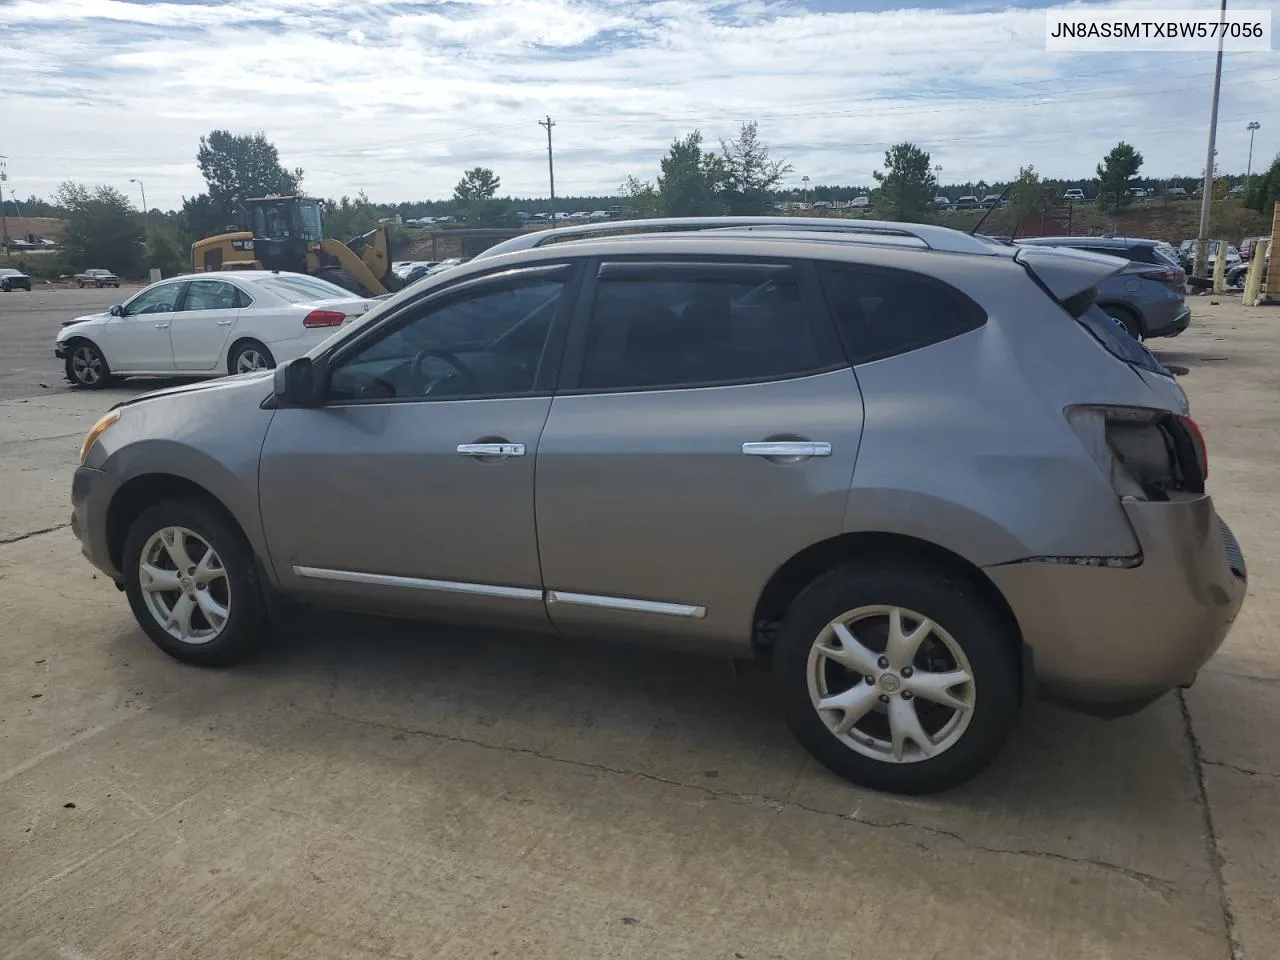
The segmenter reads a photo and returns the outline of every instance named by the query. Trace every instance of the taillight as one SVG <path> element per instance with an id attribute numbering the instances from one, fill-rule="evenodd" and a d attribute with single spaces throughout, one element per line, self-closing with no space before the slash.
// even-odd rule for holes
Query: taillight
<path id="1" fill-rule="evenodd" d="M 1179 415 L 1175 418 L 1185 427 L 1191 441 L 1195 457 L 1199 466 L 1202 479 L 1207 479 L 1208 473 L 1208 461 L 1207 446 L 1202 432 L 1196 423 L 1190 416 Z"/>
<path id="2" fill-rule="evenodd" d="M 304 318 L 304 326 L 308 328 L 319 328 L 340 326 L 346 319 L 346 314 L 340 311 L 317 309 L 308 313 Z"/>
<path id="3" fill-rule="evenodd" d="M 1069 422 L 1110 481 L 1118 496 L 1164 502 L 1173 492 L 1203 493 L 1207 464 L 1204 442 L 1198 428 L 1190 418 L 1156 409 L 1098 405 L 1072 407 L 1066 411 Z"/>
<path id="4" fill-rule="evenodd" d="M 1153 280 L 1177 284 L 1181 284 L 1185 283 L 1185 273 L 1181 270 L 1171 269 L 1145 273 L 1144 275 Z"/>

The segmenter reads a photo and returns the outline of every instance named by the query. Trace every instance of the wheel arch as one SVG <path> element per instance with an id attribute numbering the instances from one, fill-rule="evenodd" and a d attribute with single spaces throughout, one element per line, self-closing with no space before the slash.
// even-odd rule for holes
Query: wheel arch
<path id="1" fill-rule="evenodd" d="M 185 477 L 163 473 L 149 473 L 136 476 L 125 482 L 113 495 L 107 511 L 106 534 L 109 557 L 116 570 L 121 570 L 124 544 L 133 523 L 147 508 L 163 500 L 184 498 L 199 499 L 219 512 L 239 533 L 252 550 L 252 543 L 246 531 L 232 512 L 207 488 Z"/>
<path id="2" fill-rule="evenodd" d="M 873 531 L 848 532 L 819 542 L 794 554 L 774 572 L 761 592 L 755 608 L 753 646 L 758 657 L 767 658 L 772 642 L 771 625 L 779 621 L 806 586 L 823 573 L 840 564 L 909 562 L 924 564 L 949 573 L 968 583 L 991 605 L 1021 649 L 1025 646 L 1018 621 L 1006 598 L 981 568 L 952 550 L 929 541 L 905 534 Z"/>
<path id="3" fill-rule="evenodd" d="M 259 335 L 251 328 L 242 329 L 239 323 L 233 329 L 223 353 L 223 368 L 233 375 L 235 371 L 232 368 L 231 361 L 238 347 L 250 343 L 255 344 L 267 351 L 272 360 L 276 361 L 275 353 L 267 339 Z"/>
<path id="4" fill-rule="evenodd" d="M 1123 301 L 1116 300 L 1100 299 L 1096 304 L 1108 313 L 1119 313 L 1130 318 L 1138 330 L 1145 336 L 1146 332 L 1145 323 L 1140 311 Z"/>

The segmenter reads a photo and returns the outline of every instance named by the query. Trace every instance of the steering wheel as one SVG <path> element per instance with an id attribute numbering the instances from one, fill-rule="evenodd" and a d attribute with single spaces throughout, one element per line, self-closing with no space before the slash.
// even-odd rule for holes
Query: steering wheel
<path id="1" fill-rule="evenodd" d="M 462 378 L 466 383 L 469 392 L 476 393 L 483 393 L 481 382 L 474 372 L 451 351 L 443 349 L 427 348 L 418 351 L 411 363 L 410 372 L 414 379 L 420 381 L 424 379 L 423 366 L 424 361 L 428 356 L 437 357 L 446 361 Z M 429 387 L 426 392 L 431 392 Z"/>

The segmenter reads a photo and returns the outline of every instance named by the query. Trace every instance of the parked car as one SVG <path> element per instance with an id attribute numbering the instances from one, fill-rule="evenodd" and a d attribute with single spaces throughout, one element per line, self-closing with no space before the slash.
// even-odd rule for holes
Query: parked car
<path id="1" fill-rule="evenodd" d="M 591 220 L 608 220 L 613 215 L 607 210 L 596 210 L 591 212 L 590 217 Z"/>
<path id="2" fill-rule="evenodd" d="M 1189 195 L 1185 189 L 1181 187 L 1170 187 L 1166 192 L 1167 197 L 1174 199 L 1185 199 L 1189 197 Z"/>
<path id="3" fill-rule="evenodd" d="M 1238 249 L 1238 253 L 1242 262 L 1247 264 L 1251 257 L 1258 240 L 1269 239 L 1269 236 L 1251 236 L 1243 239 Z"/>
<path id="4" fill-rule="evenodd" d="M 1004 202 L 1000 194 L 988 194 L 983 197 L 981 201 L 981 206 L 988 209 L 1003 206 Z"/>
<path id="5" fill-rule="evenodd" d="M 870 196 L 866 195 L 860 195 L 853 198 L 850 202 L 850 208 L 867 210 L 872 208 L 872 202 Z"/>
<path id="6" fill-rule="evenodd" d="M 95 268 L 86 270 L 74 276 L 73 279 L 79 289 L 89 286 L 100 288 L 109 286 L 117 288 L 121 285 L 119 278 L 108 270 Z"/>
<path id="7" fill-rule="evenodd" d="M 55 340 L 55 356 L 64 361 L 66 379 L 83 388 L 100 389 L 119 376 L 220 376 L 273 367 L 279 362 L 302 355 L 332 334 L 339 327 L 366 312 L 377 301 L 358 297 L 332 283 L 303 274 L 246 270 L 181 276 L 150 285 L 120 305 L 102 313 L 78 317 L 64 322 Z"/>
<path id="8" fill-rule="evenodd" d="M 1246 192 L 1246 185 L 1239 184 L 1231 187 L 1228 191 L 1228 196 L 1243 196 Z"/>
<path id="9" fill-rule="evenodd" d="M 1017 241 L 1025 245 L 1048 246 L 1084 251 L 1122 258 L 1130 262 L 1125 269 L 1106 278 L 1098 286 L 1096 301 L 1098 306 L 1137 339 L 1178 336 L 1190 323 L 1191 311 L 1185 300 L 1186 275 L 1180 266 L 1159 248 L 1168 246 L 1151 239 L 1109 237 L 1039 237 Z"/>
<path id="10" fill-rule="evenodd" d="M 1078 188 L 1070 188 L 1065 191 L 1063 199 L 1067 202 L 1083 202 L 1087 199 L 1082 189 Z"/>
<path id="11" fill-rule="evenodd" d="M 956 201 L 955 206 L 960 209 L 975 209 L 981 207 L 981 202 L 977 196 L 971 195 L 962 196 Z"/>
<path id="12" fill-rule="evenodd" d="M 879 789 L 926 793 L 968 780 L 998 752 L 1033 690 L 1105 714 L 1133 710 L 1192 678 L 1222 642 L 1245 597 L 1246 575 L 1240 549 L 1206 493 L 1207 453 L 1182 391 L 1150 352 L 1117 328 L 1091 297 L 1126 261 L 1074 251 L 994 243 L 936 226 L 790 218 L 709 218 L 575 227 L 521 235 L 390 299 L 335 337 L 270 373 L 161 391 L 120 403 L 88 432 L 72 487 L 73 529 L 90 561 L 123 587 L 141 628 L 168 655 L 205 666 L 235 663 L 263 645 L 271 598 L 591 637 L 644 637 L 767 662 L 791 730 L 817 759 L 848 780 Z"/>
<path id="13" fill-rule="evenodd" d="M 1225 255 L 1225 270 L 1229 271 L 1243 262 L 1239 250 L 1233 245 L 1227 244 Z M 1210 241 L 1207 263 L 1208 269 L 1211 274 L 1214 270 L 1222 242 L 1217 240 Z M 1193 264 L 1198 246 L 1198 240 L 1192 240 L 1185 254 L 1188 274 Z"/>
<path id="14" fill-rule="evenodd" d="M 1125 192 L 1129 198 L 1138 200 L 1145 199 L 1148 195 L 1146 189 L 1139 187 L 1131 187 Z"/>
<path id="15" fill-rule="evenodd" d="M 7 293 L 20 289 L 30 292 L 32 288 L 32 283 L 30 277 L 18 269 L 5 267 L 0 269 L 0 291 Z"/>
<path id="16" fill-rule="evenodd" d="M 935 206 L 941 209 L 948 209 L 952 206 L 952 202 L 948 197 L 939 195 L 935 197 L 933 202 Z"/>

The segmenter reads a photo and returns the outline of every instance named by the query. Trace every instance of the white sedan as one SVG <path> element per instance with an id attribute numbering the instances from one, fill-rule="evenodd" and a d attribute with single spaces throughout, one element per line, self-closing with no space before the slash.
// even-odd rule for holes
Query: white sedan
<path id="1" fill-rule="evenodd" d="M 243 270 L 182 276 L 155 283 L 108 312 L 65 320 L 55 342 L 55 356 L 64 360 L 67 380 L 84 388 L 101 388 L 117 376 L 220 376 L 271 367 L 304 354 L 342 326 L 378 304 L 376 300 L 359 297 L 327 281 L 297 273 Z"/>

